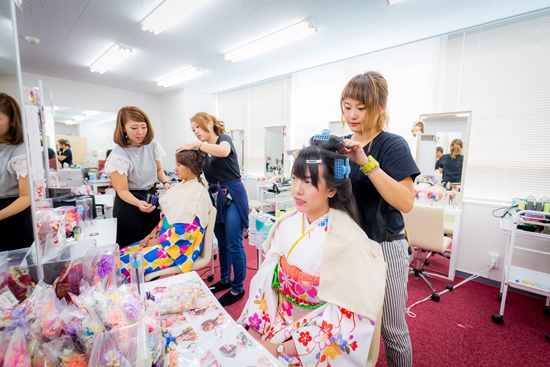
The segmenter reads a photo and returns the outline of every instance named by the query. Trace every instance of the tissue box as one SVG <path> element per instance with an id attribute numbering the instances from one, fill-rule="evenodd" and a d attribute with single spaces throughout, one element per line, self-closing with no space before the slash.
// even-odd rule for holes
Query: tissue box
<path id="1" fill-rule="evenodd" d="M 71 243 L 52 256 L 44 259 L 43 267 L 44 277 L 44 282 L 53 286 L 58 298 L 65 298 L 70 302 L 69 292 L 76 295 L 80 294 L 79 286 L 82 279 L 88 278 L 94 261 L 96 250 L 96 245 L 95 240 L 84 240 Z"/>
<path id="2" fill-rule="evenodd" d="M 81 169 L 64 169 L 57 171 L 60 187 L 78 187 L 82 186 L 83 182 L 83 175 Z"/>
<path id="3" fill-rule="evenodd" d="M 0 252 L 0 294 L 7 287 L 14 297 L 20 302 L 26 299 L 27 291 L 32 291 L 35 285 L 38 280 L 36 258 L 34 245 L 29 248 Z M 0 308 L 8 308 L 2 300 L 9 295 L 3 295 L 0 299 Z"/>

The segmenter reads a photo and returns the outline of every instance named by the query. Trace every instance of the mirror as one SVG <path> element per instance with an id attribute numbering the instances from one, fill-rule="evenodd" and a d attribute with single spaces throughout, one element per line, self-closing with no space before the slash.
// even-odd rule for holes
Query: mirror
<path id="1" fill-rule="evenodd" d="M 238 158 L 238 162 L 240 170 L 241 175 L 245 174 L 244 173 L 243 156 L 244 158 L 244 130 L 240 129 L 241 130 L 230 130 L 230 135 L 236 150 Z"/>
<path id="2" fill-rule="evenodd" d="M 436 170 L 436 163 L 439 157 L 436 156 L 437 148 L 441 147 L 444 155 L 450 154 L 451 143 L 456 139 L 460 139 L 463 143 L 462 150 L 463 157 L 462 170 L 457 171 L 454 175 L 446 177 L 453 177 L 446 180 L 452 183 L 461 183 L 455 186 L 456 191 L 463 192 L 465 181 L 465 175 L 469 137 L 471 118 L 471 111 L 459 111 L 457 112 L 452 112 L 433 114 L 424 114 L 420 115 L 419 119 L 423 124 L 421 133 L 419 126 L 416 130 L 414 126 L 418 126 L 418 122 L 414 122 L 412 133 L 417 136 L 418 141 L 416 153 L 416 160 L 421 172 L 421 176 L 433 176 L 439 181 L 444 181 L 445 175 Z M 462 195 L 457 195 L 456 204 L 461 207 L 460 196 Z M 450 167 L 446 173 L 452 173 Z"/>
<path id="3" fill-rule="evenodd" d="M 16 22 L 15 13 L 15 6 L 13 1 L 0 1 L 0 91 L 12 97 L 19 105 L 22 110 L 17 112 L 23 115 L 24 107 L 22 98 L 21 75 L 19 60 Z M 0 143 L 0 167 L 1 171 L 0 176 L 0 210 L 10 206 L 19 196 L 20 191 L 18 185 L 23 175 L 19 179 L 7 170 L 9 165 L 13 169 L 16 164 L 12 157 L 24 156 L 28 159 L 29 155 L 26 149 L 28 140 L 18 145 L 6 143 Z M 0 220 L 0 229 L 3 234 L 1 251 L 19 248 L 29 247 L 33 240 L 33 224 L 31 209 L 27 209 Z M 4 100 L 6 108 L 1 111 L 9 113 L 14 109 L 6 109 L 13 104 L 7 96 Z M 28 171 L 25 180 L 29 179 L 28 164 L 24 169 Z M 11 233 L 17 233 L 18 237 L 13 240 Z M 9 136 L 2 135 L 2 141 Z M 25 116 L 21 116 L 23 125 Z M 29 139 L 26 135 L 23 139 Z"/>
<path id="4" fill-rule="evenodd" d="M 282 177 L 284 174 L 284 159 L 285 149 L 286 127 L 284 126 L 265 127 L 265 172 L 267 177 L 278 176 Z"/>
<path id="5" fill-rule="evenodd" d="M 80 109 L 68 107 L 57 107 L 56 105 L 54 118 L 55 122 L 55 142 L 62 138 L 66 139 L 70 142 L 73 155 L 73 164 L 85 167 L 90 167 L 97 168 L 97 161 L 105 158 L 106 151 L 113 148 L 113 136 L 116 124 L 116 113 Z"/>

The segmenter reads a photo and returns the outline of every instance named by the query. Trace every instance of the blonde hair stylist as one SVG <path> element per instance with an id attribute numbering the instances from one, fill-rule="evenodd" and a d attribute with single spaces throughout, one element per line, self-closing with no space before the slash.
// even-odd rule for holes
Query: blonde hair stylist
<path id="1" fill-rule="evenodd" d="M 240 172 L 236 150 L 230 137 L 225 132 L 225 124 L 213 116 L 203 112 L 199 112 L 190 119 L 191 129 L 199 141 L 187 144 L 177 150 L 198 149 L 206 153 L 206 163 L 204 169 L 204 174 L 210 186 L 210 192 L 217 192 L 217 199 L 215 204 L 217 208 L 217 217 L 214 231 L 218 242 L 221 279 L 209 288 L 215 293 L 232 288 L 226 293 L 218 300 L 223 307 L 233 304 L 241 299 L 245 293 L 243 286 L 246 273 L 246 256 L 242 241 L 244 228 L 248 228 L 248 200 L 245 188 L 240 179 Z M 232 267 L 234 276 L 231 281 L 231 273 Z M 230 196 L 231 200 L 226 199 Z"/>

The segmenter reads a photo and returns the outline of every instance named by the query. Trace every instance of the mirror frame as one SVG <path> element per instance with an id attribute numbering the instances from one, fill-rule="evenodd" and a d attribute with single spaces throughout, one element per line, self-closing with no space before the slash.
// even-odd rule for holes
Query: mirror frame
<path id="1" fill-rule="evenodd" d="M 463 140 L 464 144 L 463 150 L 464 154 L 464 161 L 462 171 L 462 175 L 460 192 L 457 196 L 456 203 L 457 209 L 462 209 L 464 192 L 465 187 L 467 179 L 467 170 L 468 154 L 467 154 L 470 143 L 470 138 L 471 124 L 473 112 L 470 110 L 460 111 L 444 112 L 434 113 L 420 114 L 418 120 L 423 122 L 425 118 L 452 115 L 467 115 L 466 129 L 465 136 L 460 138 Z M 418 164 L 420 157 L 419 158 L 420 153 L 419 144 L 417 144 L 415 158 L 415 160 Z M 417 135 L 417 142 L 420 141 L 421 135 Z M 427 134 L 426 132 L 423 134 Z"/>
<path id="2" fill-rule="evenodd" d="M 280 176 L 284 177 L 285 162 L 286 148 L 286 137 L 283 138 L 283 128 L 285 128 L 285 124 L 281 125 L 265 126 L 264 129 L 264 152 L 263 161 L 264 167 L 263 171 L 266 178 L 269 173 L 267 167 L 268 139 L 267 133 L 271 131 L 268 130 L 276 128 L 280 129 L 280 137 L 283 141 L 283 145 L 281 153 L 282 153 L 281 158 L 282 159 L 281 164 L 283 165 L 283 169 Z M 288 132 L 288 127 L 286 127 L 286 128 Z"/>
<path id="3" fill-rule="evenodd" d="M 21 121 L 23 126 L 24 142 L 26 152 L 29 183 L 29 187 L 31 202 L 31 215 L 33 223 L 36 223 L 36 214 L 34 209 L 35 197 L 34 185 L 32 171 L 30 148 L 30 141 L 27 116 L 26 114 L 27 106 L 25 102 L 22 77 L 17 26 L 16 5 L 14 1 L 8 0 L 9 14 L 6 14 L 11 22 L 12 31 L 10 35 L 14 38 L 8 42 L 13 42 L 13 47 L 15 63 L 15 74 L 18 92 L 11 95 L 20 103 L 21 113 Z M 33 224 L 33 236 L 34 240 L 33 244 L 35 251 L 35 256 L 37 264 L 41 264 L 41 253 L 38 248 L 36 241 L 37 237 L 37 226 Z M 37 272 L 38 280 L 43 279 L 43 271 L 41 266 L 37 266 Z"/>

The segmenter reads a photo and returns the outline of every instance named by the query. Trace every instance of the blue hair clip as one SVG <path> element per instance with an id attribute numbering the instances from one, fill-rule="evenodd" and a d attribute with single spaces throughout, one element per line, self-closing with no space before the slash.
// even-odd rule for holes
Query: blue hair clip
<path id="1" fill-rule="evenodd" d="M 321 134 L 317 134 L 313 136 L 313 140 L 323 141 L 327 141 L 329 140 L 331 135 L 331 131 L 328 129 L 323 129 Z"/>
<path id="2" fill-rule="evenodd" d="M 348 158 L 342 159 L 343 158 L 338 158 L 334 160 L 334 172 L 335 178 L 341 179 L 348 178 L 350 173 L 349 156 Z"/>

